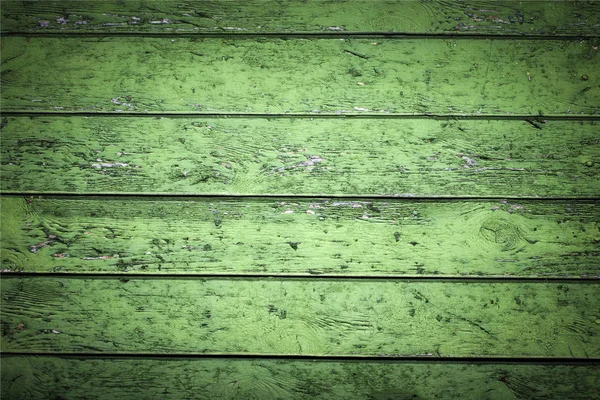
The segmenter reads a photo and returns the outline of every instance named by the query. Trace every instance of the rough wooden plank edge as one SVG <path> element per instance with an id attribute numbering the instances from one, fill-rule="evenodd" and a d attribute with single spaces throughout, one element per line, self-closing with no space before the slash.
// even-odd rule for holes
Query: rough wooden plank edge
<path id="1" fill-rule="evenodd" d="M 267 279 L 303 280 L 340 281 L 348 282 L 353 281 L 372 281 L 379 282 L 383 281 L 406 282 L 429 282 L 458 283 L 546 283 L 587 284 L 599 282 L 600 276 L 584 276 L 576 278 L 548 277 L 521 277 L 509 276 L 487 277 L 479 275 L 471 276 L 407 275 L 387 275 L 383 276 L 369 275 L 311 274 L 297 274 L 279 273 L 275 274 L 245 273 L 241 274 L 227 273 L 220 274 L 212 273 L 205 274 L 197 273 L 190 274 L 182 273 L 129 273 L 111 272 L 107 273 L 89 272 L 29 272 L 6 270 L 0 270 L 0 277 L 15 278 L 24 278 L 97 279 L 173 279 L 181 280 L 190 279 L 226 279 L 230 280 Z M 47 353 L 53 355 L 56 353 Z"/>
<path id="2" fill-rule="evenodd" d="M 363 201 L 383 201 L 387 200 L 398 201 L 433 201 L 437 202 L 454 201 L 469 201 L 473 200 L 490 201 L 562 201 L 589 202 L 596 202 L 600 200 L 600 196 L 546 196 L 542 197 L 538 196 L 471 196 L 459 195 L 455 196 L 449 195 L 430 196 L 400 195 L 396 196 L 390 195 L 351 195 L 339 194 L 317 195 L 301 195 L 262 194 L 258 195 L 246 194 L 193 194 L 172 192 L 138 193 L 122 191 L 118 192 L 94 193 L 49 192 L 23 191 L 0 191 L 0 195 L 29 198 L 48 198 L 68 200 L 73 200 L 85 198 L 95 198 L 109 200 L 113 200 L 126 198 L 133 199 L 159 199 L 167 201 L 174 200 L 217 200 L 221 199 L 232 200 L 268 200 L 272 199 L 291 202 L 301 200 L 309 200 L 313 199 L 330 200 L 337 199 Z"/>
<path id="3" fill-rule="evenodd" d="M 599 22 L 600 6 L 597 2 L 572 2 L 536 1 L 518 2 L 469 0 L 462 2 L 433 1 L 421 2 L 410 0 L 399 1 L 349 0 L 342 4 L 332 1 L 226 1 L 130 1 L 125 2 L 99 1 L 84 3 L 73 1 L 48 2 L 34 1 L 3 1 L 2 14 L 2 31 L 28 33 L 70 33 L 74 32 L 93 33 L 210 33 L 231 34 L 332 33 L 363 33 L 367 32 L 390 33 L 475 35 L 553 35 L 574 36 L 600 34 Z"/>
<path id="4" fill-rule="evenodd" d="M 430 113 L 418 114 L 396 114 L 364 113 L 351 115 L 338 113 L 300 114 L 271 114 L 249 113 L 206 113 L 202 112 L 196 113 L 192 112 L 170 113 L 137 113 L 133 112 L 123 113 L 108 112 L 62 111 L 4 111 L 1 116 L 8 117 L 21 117 L 38 118 L 63 117 L 126 118 L 169 118 L 173 119 L 180 118 L 202 118 L 255 119 L 335 119 L 339 120 L 348 119 L 358 120 L 365 119 L 377 120 L 377 119 L 410 120 L 464 121 L 520 121 L 530 123 L 544 124 L 551 121 L 588 122 L 600 121 L 600 115 L 555 115 L 523 114 L 497 115 L 493 116 L 487 115 L 434 114 Z"/>
<path id="5" fill-rule="evenodd" d="M 134 353 L 123 353 L 105 352 L 101 353 L 85 352 L 70 353 L 41 351 L 33 353 L 24 352 L 2 351 L 2 357 L 46 357 L 68 359 L 113 360 L 163 360 L 167 361 L 176 360 L 243 360 L 258 361 L 262 360 L 340 362 L 361 362 L 402 363 L 409 364 L 413 363 L 432 364 L 457 364 L 496 365 L 500 364 L 523 365 L 550 366 L 600 366 L 600 357 L 579 358 L 565 357 L 471 357 L 467 356 L 455 357 L 421 356 L 404 356 L 382 355 L 375 356 L 361 355 L 332 356 L 328 355 L 271 354 L 251 354 L 237 353 L 215 354 L 181 353 L 173 353 L 163 354 L 138 352 Z"/>
<path id="6" fill-rule="evenodd" d="M 594 41 L 600 38 L 599 36 L 592 35 L 584 36 L 541 35 L 537 36 L 531 35 L 526 36 L 470 34 L 471 35 L 440 34 L 358 33 L 322 33 L 300 34 L 296 33 L 266 34 L 209 34 L 179 33 L 175 34 L 165 33 L 77 33 L 49 33 L 10 32 L 0 33 L 3 37 L 48 38 L 78 38 L 82 39 L 89 38 L 156 38 L 179 39 L 192 39 L 196 40 L 209 39 L 280 39 L 284 40 L 297 39 L 309 40 L 314 39 L 326 39 L 349 40 L 356 39 L 379 40 L 425 40 L 429 39 L 436 40 L 444 39 L 449 40 L 506 40 L 537 41 Z"/>

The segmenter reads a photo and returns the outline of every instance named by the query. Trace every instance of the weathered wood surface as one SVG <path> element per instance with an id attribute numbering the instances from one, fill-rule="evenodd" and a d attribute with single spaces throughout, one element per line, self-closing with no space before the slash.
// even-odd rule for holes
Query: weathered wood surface
<path id="1" fill-rule="evenodd" d="M 13 356 L 2 356 L 2 397 L 8 399 L 60 398 L 65 399 L 112 399 L 116 398 L 143 399 L 155 398 L 168 399 L 299 399 L 438 399 L 553 399 L 588 400 L 590 394 L 600 392 L 600 369 L 597 364 L 581 365 L 474 364 L 468 363 L 387 362 L 260 359 L 255 360 L 235 359 L 153 359 L 85 358 Z"/>
<path id="2" fill-rule="evenodd" d="M 600 3 L 596 1 L 493 1 L 469 0 L 460 2 L 437 0 L 422 1 L 408 0 L 387 1 L 381 0 L 347 0 L 343 1 L 313 0 L 278 1 L 274 0 L 152 1 L 129 0 L 125 1 L 2 1 L 2 31 L 29 33 L 107 33 L 130 32 L 155 33 L 235 33 L 250 34 L 283 33 L 344 33 L 389 32 L 416 34 L 554 35 L 579 36 L 600 34 Z"/>
<path id="3" fill-rule="evenodd" d="M 145 118 L 123 117 L 54 117 L 9 117 L 3 119 L 0 152 L 2 180 L 0 186 L 4 192 L 181 194 L 326 195 L 462 197 L 469 196 L 494 197 L 587 197 L 600 195 L 600 126 L 599 122 L 563 121 L 494 121 L 472 120 L 444 121 L 421 119 L 275 118 Z"/>
<path id="4" fill-rule="evenodd" d="M 600 277 L 600 258 L 598 229 L 600 203 L 591 202 L 553 201 L 401 201 L 337 199 L 316 199 L 122 198 L 28 198 L 4 196 L 1 201 L 2 268 L 5 272 L 132 273 L 157 274 L 243 274 L 372 276 Z"/>
<path id="5" fill-rule="evenodd" d="M 597 121 L 544 121 L 544 116 L 599 116 L 600 107 L 600 69 L 598 61 L 600 2 L 405 1 L 292 1 L 184 1 L 2 2 L 2 32 L 17 33 L 2 38 L 2 112 L 55 113 L 49 117 L 5 116 L 1 124 L 1 296 L 1 351 L 15 353 L 2 359 L 2 397 L 11 398 L 168 398 L 434 398 L 588 398 L 600 389 L 600 286 L 595 282 L 506 280 L 502 278 L 599 277 L 598 212 L 600 151 Z M 444 116 L 524 116 L 523 121 L 395 119 L 374 118 L 433 114 Z M 531 358 L 531 365 L 450 363 L 446 357 Z M 122 196 L 38 197 L 6 194 L 54 193 L 82 194 L 167 194 L 173 197 Z M 493 39 L 495 35 L 589 37 L 585 40 Z M 279 359 L 189 358 L 196 355 L 274 355 Z M 175 195 L 237 194 L 276 197 L 268 198 L 192 198 Z M 370 32 L 426 35 L 418 39 L 350 35 Z M 355 361 L 292 359 L 287 356 L 347 356 Z M 437 363 L 386 360 L 386 356 L 435 358 Z M 71 112 L 132 114 L 125 117 L 68 116 Z M 252 114 L 248 118 L 222 119 L 200 114 Z M 298 114 L 306 118 L 256 118 L 262 114 Z M 375 199 L 379 196 L 430 197 L 435 199 Z M 451 37 L 446 35 L 489 35 L 487 40 Z M 358 198 L 319 199 L 326 195 L 362 196 Z M 138 118 L 141 113 L 178 118 Z M 54 274 L 25 277 L 13 272 Z M 235 277 L 230 275 L 274 275 L 279 277 Z M 346 115 L 369 117 L 364 119 L 337 118 Z M 593 362 L 567 365 L 591 357 Z M 152 358 L 175 354 L 182 358 Z"/>
<path id="6" fill-rule="evenodd" d="M 344 39 L 260 39 L 111 37 L 90 38 L 4 37 L 2 41 L 2 111 L 58 111 L 166 113 L 352 114 L 401 115 L 428 114 L 451 115 L 597 115 L 600 108 L 600 65 L 598 61 L 598 40 L 568 41 L 416 39 L 406 40 Z"/>
<path id="7" fill-rule="evenodd" d="M 568 283 L 476 282 L 413 282 L 384 280 L 282 279 L 196 279 L 156 278 L 146 279 L 26 277 L 4 277 L 0 283 L 2 290 L 2 351 L 25 353 L 81 353 L 205 354 L 378 356 L 501 357 L 541 357 L 596 358 L 600 356 L 600 285 Z"/>

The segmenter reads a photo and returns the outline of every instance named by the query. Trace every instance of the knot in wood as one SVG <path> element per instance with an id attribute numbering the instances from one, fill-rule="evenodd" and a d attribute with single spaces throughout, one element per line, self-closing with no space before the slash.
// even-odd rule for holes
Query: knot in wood
<path id="1" fill-rule="evenodd" d="M 503 217 L 490 216 L 484 220 L 480 228 L 480 234 L 483 239 L 490 242 L 502 245 L 502 250 L 505 251 L 514 249 L 523 238 L 523 233 L 520 227 Z"/>

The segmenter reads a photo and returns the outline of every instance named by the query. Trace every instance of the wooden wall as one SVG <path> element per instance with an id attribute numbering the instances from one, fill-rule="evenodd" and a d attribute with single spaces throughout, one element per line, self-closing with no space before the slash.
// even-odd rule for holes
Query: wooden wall
<path id="1" fill-rule="evenodd" d="M 8 399 L 191 399 L 433 399 L 592 399 L 600 393 L 600 1 L 387 1 L 383 0 L 39 1 L 2 1 L 1 190 L 1 303 L 2 397 Z"/>

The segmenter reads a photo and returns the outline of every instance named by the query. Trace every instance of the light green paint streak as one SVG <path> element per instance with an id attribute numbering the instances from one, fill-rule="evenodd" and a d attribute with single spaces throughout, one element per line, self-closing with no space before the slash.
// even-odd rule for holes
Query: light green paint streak
<path id="1" fill-rule="evenodd" d="M 354 281 L 323 279 L 98 279 L 42 277 L 16 278 L 2 278 L 2 351 L 33 353 L 44 352 L 91 353 L 223 354 L 385 356 L 420 356 L 542 357 L 591 358 L 600 356 L 600 286 L 567 283 L 417 282 L 360 280 Z"/>
<path id="2" fill-rule="evenodd" d="M 590 1 L 491 1 L 471 0 L 456 2 L 431 0 L 427 1 L 403 0 L 394 1 L 378 0 L 288 0 L 284 2 L 273 0 L 206 0 L 200 1 L 165 0 L 145 1 L 141 0 L 84 2 L 78 1 L 18 1 L 4 0 L 2 4 L 2 31 L 41 33 L 115 33 L 122 32 L 252 34 L 277 33 L 341 33 L 392 32 L 425 34 L 554 35 L 580 36 L 599 34 L 600 3 Z"/>
<path id="3" fill-rule="evenodd" d="M 2 42 L 2 111 L 60 111 L 168 113 L 202 112 L 207 113 L 327 114 L 408 115 L 418 114 L 487 115 L 525 114 L 530 115 L 597 115 L 600 102 L 600 71 L 597 54 L 598 41 L 566 41 L 418 39 L 393 40 L 355 39 L 225 39 L 114 37 L 91 38 L 3 37 Z"/>
<path id="4" fill-rule="evenodd" d="M 11 117 L 3 119 L 0 152 L 2 180 L 0 187 L 6 192 L 122 193 L 294 195 L 426 196 L 433 197 L 587 197 L 600 195 L 600 141 L 597 122 L 552 121 L 536 123 L 539 129 L 524 121 L 444 121 L 421 119 L 273 118 L 229 118 L 39 117 Z"/>
<path id="5" fill-rule="evenodd" d="M 2 200 L 2 227 L 1 268 L 8 271 L 40 272 L 180 274 L 291 274 L 353 276 L 392 276 L 587 277 L 600 276 L 598 246 L 600 239 L 598 205 L 592 202 L 488 201 L 402 201 L 335 199 L 240 199 L 56 198 L 27 198 L 5 196 Z"/>
<path id="6" fill-rule="evenodd" d="M 465 363 L 445 364 L 416 362 L 295 360 L 262 359 L 258 360 L 228 359 L 103 359 L 2 356 L 2 397 L 16 399 L 51 398 L 59 396 L 63 399 L 146 399 L 159 397 L 163 399 L 279 399 L 283 400 L 296 399 L 428 399 L 432 398 L 486 400 L 521 398 L 565 399 L 578 400 L 589 399 L 589 394 L 600 392 L 600 368 L 594 364 L 583 366 L 556 365 L 472 364 Z"/>

